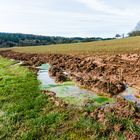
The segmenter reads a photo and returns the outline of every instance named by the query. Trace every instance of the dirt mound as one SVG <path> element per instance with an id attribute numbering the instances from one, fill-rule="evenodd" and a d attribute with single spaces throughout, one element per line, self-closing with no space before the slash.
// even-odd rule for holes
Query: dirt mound
<path id="1" fill-rule="evenodd" d="M 54 78 L 56 82 L 65 82 L 70 80 L 68 76 L 68 75 L 65 74 L 61 69 L 54 66 L 52 66 L 49 70 L 49 75 Z"/>
<path id="2" fill-rule="evenodd" d="M 103 131 L 108 132 L 115 131 L 113 132 L 120 133 L 120 132 L 127 138 L 125 139 L 134 140 L 140 140 L 139 129 L 138 129 L 137 134 L 133 132 L 133 129 L 139 128 L 140 128 L 140 109 L 133 103 L 131 103 L 127 101 L 120 97 L 118 97 L 116 102 L 113 104 L 107 105 L 103 107 L 97 108 L 92 112 L 83 113 L 87 116 L 85 117 L 89 117 L 95 119 L 95 120 L 103 125 Z M 133 124 L 133 128 L 132 128 L 131 124 Z M 113 137 L 112 135 L 111 137 Z"/>

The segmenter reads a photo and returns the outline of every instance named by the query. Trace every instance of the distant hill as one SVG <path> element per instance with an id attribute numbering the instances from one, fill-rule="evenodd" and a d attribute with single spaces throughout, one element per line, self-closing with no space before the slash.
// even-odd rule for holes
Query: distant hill
<path id="1" fill-rule="evenodd" d="M 0 33 L 0 46 L 1 48 L 4 47 L 22 46 L 36 46 L 43 45 L 58 44 L 75 43 L 84 42 L 88 42 L 102 40 L 110 40 L 114 38 L 105 38 L 105 39 L 98 37 L 85 38 L 79 37 L 66 38 L 64 37 L 47 36 L 34 35 L 30 34 L 13 33 Z"/>

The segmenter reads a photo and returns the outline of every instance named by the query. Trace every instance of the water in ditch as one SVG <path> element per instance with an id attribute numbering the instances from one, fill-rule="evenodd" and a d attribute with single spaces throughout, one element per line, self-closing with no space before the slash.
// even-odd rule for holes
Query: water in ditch
<path id="1" fill-rule="evenodd" d="M 43 90 L 48 90 L 56 93 L 56 96 L 61 98 L 67 102 L 71 104 L 81 105 L 85 105 L 83 104 L 90 99 L 92 102 L 92 100 L 97 104 L 102 104 L 115 101 L 113 99 L 97 95 L 98 94 L 91 91 L 78 87 L 75 83 L 71 81 L 62 83 L 56 83 L 54 79 L 49 76 L 49 72 L 48 71 L 50 66 L 48 65 L 50 64 L 44 64 L 37 68 L 39 68 L 38 77 L 38 79 L 41 83 L 40 88 Z M 140 107 L 140 98 L 138 98 L 134 95 L 139 92 L 137 89 L 129 87 L 128 86 L 124 92 L 119 95 L 123 96 L 126 99 L 132 102 L 136 102 Z"/>
<path id="2" fill-rule="evenodd" d="M 112 102 L 113 100 L 113 99 L 101 96 L 99 96 L 95 93 L 91 91 L 78 87 L 75 83 L 71 81 L 62 83 L 56 83 L 54 79 L 49 76 L 49 72 L 48 71 L 50 66 L 48 64 L 44 64 L 37 68 L 39 68 L 38 77 L 38 79 L 41 83 L 40 88 L 43 90 L 48 90 L 54 92 L 55 92 L 57 97 L 61 98 L 67 102 L 71 104 L 80 105 L 84 105 L 84 103 L 90 99 L 90 100 L 95 102 L 98 106 L 98 104 L 103 104 L 108 102 Z"/>

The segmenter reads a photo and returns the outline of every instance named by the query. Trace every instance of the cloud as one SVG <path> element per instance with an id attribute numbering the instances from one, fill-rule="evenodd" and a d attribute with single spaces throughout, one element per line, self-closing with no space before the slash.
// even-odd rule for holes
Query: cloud
<path id="1" fill-rule="evenodd" d="M 105 14 L 112 14 L 120 16 L 133 16 L 137 14 L 140 14 L 140 11 L 138 7 L 137 9 L 137 5 L 134 5 L 134 7 L 128 7 L 127 8 L 128 4 L 124 5 L 127 6 L 121 9 L 121 8 L 114 7 L 116 6 L 112 3 L 108 4 L 104 1 L 106 0 L 76 0 L 79 1 L 79 2 L 84 4 L 93 10 L 100 11 L 98 12 L 103 12 Z"/>
<path id="2" fill-rule="evenodd" d="M 72 0 L 68 1 L 62 0 L 39 0 L 41 1 L 35 0 L 11 0 L 13 1 L 7 0 L 1 0 L 0 9 L 0 20 L 1 18 L 0 27 L 0 31 L 7 32 L 16 32 L 31 33 L 47 35 L 73 36 L 112 36 L 117 33 L 129 32 L 140 18 L 139 17 L 140 13 L 139 4 L 132 3 L 131 0 L 123 0 L 125 1 L 119 0 L 115 2 L 112 0 Z"/>
<path id="3" fill-rule="evenodd" d="M 106 4 L 99 0 L 77 0 L 80 2 L 95 10 L 100 11 L 104 11 L 105 9 L 109 9 L 109 8 Z"/>

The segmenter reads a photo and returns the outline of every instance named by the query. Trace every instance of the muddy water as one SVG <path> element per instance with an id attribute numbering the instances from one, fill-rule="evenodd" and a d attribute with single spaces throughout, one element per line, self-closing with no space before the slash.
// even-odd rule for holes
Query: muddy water
<path id="1" fill-rule="evenodd" d="M 103 104 L 108 102 L 112 102 L 113 100 L 114 99 L 103 97 L 104 96 L 99 96 L 95 93 L 91 91 L 78 87 L 75 83 L 71 81 L 62 83 L 56 83 L 49 75 L 48 71 L 50 66 L 48 64 L 44 64 L 37 68 L 39 68 L 38 77 L 38 79 L 41 83 L 40 88 L 44 90 L 48 90 L 56 93 L 56 96 L 62 98 L 67 102 L 73 104 L 80 105 L 84 105 L 86 101 L 90 99 L 91 100 L 95 102 L 97 104 Z M 134 95 L 139 92 L 137 89 L 133 88 L 127 86 L 125 91 L 119 95 L 123 96 L 126 99 L 132 102 L 136 102 L 140 107 L 140 98 L 138 98 Z"/>
<path id="2" fill-rule="evenodd" d="M 49 75 L 48 71 L 49 69 L 49 65 L 47 64 L 43 64 L 42 66 L 38 67 L 39 69 L 38 75 L 38 79 L 41 83 L 40 88 L 44 90 L 48 90 L 54 92 L 55 92 L 57 97 L 61 98 L 67 102 L 71 104 L 82 105 L 84 105 L 89 99 L 97 104 L 101 104 L 114 101 L 113 100 L 113 99 L 108 98 L 99 96 L 95 93 L 79 87 L 73 82 L 72 81 L 66 82 L 59 84 L 61 83 L 56 83 Z"/>
<path id="3" fill-rule="evenodd" d="M 136 97 L 137 94 L 139 94 L 139 89 L 134 88 L 127 86 L 126 85 L 126 89 L 122 94 L 122 95 L 125 99 L 135 103 L 140 107 L 140 98 Z"/>

